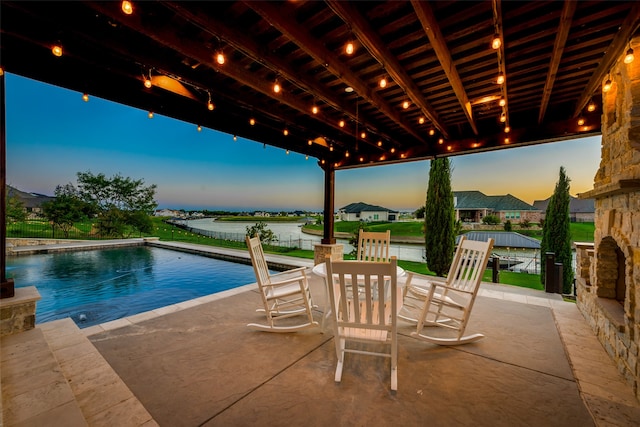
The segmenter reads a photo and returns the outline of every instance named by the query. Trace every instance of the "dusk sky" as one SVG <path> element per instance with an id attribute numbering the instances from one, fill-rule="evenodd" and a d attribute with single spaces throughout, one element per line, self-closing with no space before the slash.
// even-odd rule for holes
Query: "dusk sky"
<path id="1" fill-rule="evenodd" d="M 241 138 L 234 142 L 233 136 L 204 128 L 199 133 L 194 125 L 156 114 L 149 120 L 146 112 L 91 96 L 88 102 L 82 101 L 82 94 L 5 73 L 6 95 L 7 183 L 22 191 L 53 195 L 57 185 L 76 184 L 76 172 L 102 173 L 109 177 L 117 174 L 157 185 L 156 199 L 159 208 L 186 209 L 258 210 L 322 210 L 324 175 L 315 158 L 291 152 L 288 156 L 284 150 Z M 564 166 L 570 179 L 572 195 L 590 190 L 600 161 L 600 136 L 580 139 L 453 157 L 452 187 L 454 191 L 477 190 L 487 195 L 511 194 L 528 203 L 552 196 L 560 167 Z M 353 202 L 363 202 L 403 211 L 413 211 L 425 203 L 429 160 L 401 164 L 336 171 L 336 209 Z"/>

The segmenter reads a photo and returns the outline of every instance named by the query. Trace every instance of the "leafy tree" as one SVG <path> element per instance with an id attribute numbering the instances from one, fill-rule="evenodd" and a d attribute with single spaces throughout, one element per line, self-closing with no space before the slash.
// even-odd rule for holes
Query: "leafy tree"
<path id="1" fill-rule="evenodd" d="M 425 214 L 425 206 L 422 206 L 415 211 L 414 212 L 414 216 L 416 219 L 420 219 L 424 218 Z"/>
<path id="2" fill-rule="evenodd" d="M 158 204 L 154 201 L 156 185 L 144 186 L 144 180 L 136 180 L 117 174 L 109 179 L 103 174 L 94 175 L 90 172 L 78 172 L 77 176 L 78 182 L 78 194 L 83 201 L 95 207 L 98 212 L 98 220 L 97 225 L 99 233 L 106 236 L 129 237 L 135 230 L 141 233 L 152 228 L 151 218 L 149 218 Z"/>
<path id="3" fill-rule="evenodd" d="M 55 198 L 42 204 L 43 214 L 50 221 L 52 228 L 52 233 L 55 237 L 55 227 L 61 228 L 65 238 L 69 238 L 69 233 L 75 222 L 82 220 L 85 216 L 92 211 L 88 205 L 80 199 L 74 186 L 70 183 L 63 186 L 58 185 L 55 190 Z"/>
<path id="4" fill-rule="evenodd" d="M 25 210 L 24 205 L 20 199 L 16 194 L 9 194 L 9 189 L 7 186 L 5 190 L 6 192 L 5 205 L 6 218 L 5 216 L 7 222 L 18 222 L 26 220 L 27 215 Z"/>
<path id="5" fill-rule="evenodd" d="M 508 232 L 512 231 L 512 224 L 510 220 L 506 220 L 504 223 L 504 230 Z"/>
<path id="6" fill-rule="evenodd" d="M 521 220 L 520 224 L 519 224 L 521 228 L 526 229 L 530 228 L 531 226 L 530 220 L 524 219 L 522 220 Z"/>
<path id="7" fill-rule="evenodd" d="M 453 194 L 451 187 L 451 171 L 449 159 L 445 157 L 435 159 L 430 161 L 429 181 L 427 193 L 425 212 L 425 235 L 427 266 L 429 270 L 440 276 L 448 272 L 452 261 L 455 244 L 455 216 Z"/>
<path id="8" fill-rule="evenodd" d="M 251 237 L 256 237 L 254 236 L 259 235 L 261 242 L 265 244 L 270 244 L 273 242 L 277 242 L 278 240 L 273 231 L 268 228 L 265 222 L 260 221 L 252 226 L 246 226 L 246 234 Z"/>
<path id="9" fill-rule="evenodd" d="M 552 196 L 546 210 L 541 247 L 541 253 L 554 252 L 556 263 L 561 263 L 563 267 L 562 292 L 566 294 L 570 293 L 573 280 L 571 240 L 570 229 L 570 213 L 569 209 L 570 197 L 570 180 L 566 175 L 564 167 L 560 167 L 559 178 Z M 545 284 L 545 272 L 546 268 L 545 263 L 541 263 L 541 282 Z"/>

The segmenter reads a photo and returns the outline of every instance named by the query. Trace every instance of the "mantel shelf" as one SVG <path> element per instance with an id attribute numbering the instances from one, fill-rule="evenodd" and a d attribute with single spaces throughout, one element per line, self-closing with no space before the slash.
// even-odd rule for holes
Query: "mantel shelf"
<path id="1" fill-rule="evenodd" d="M 589 198 L 601 199 L 607 197 L 623 194 L 640 191 L 640 179 L 627 179 L 623 180 L 619 180 L 618 182 L 605 185 L 586 192 L 578 194 L 578 199 L 591 199 Z"/>

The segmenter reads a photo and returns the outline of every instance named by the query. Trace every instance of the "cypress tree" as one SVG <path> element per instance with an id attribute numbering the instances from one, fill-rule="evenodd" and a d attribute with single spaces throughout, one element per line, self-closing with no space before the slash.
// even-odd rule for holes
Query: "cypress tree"
<path id="1" fill-rule="evenodd" d="M 428 269 L 441 277 L 448 272 L 452 261 L 455 244 L 455 217 L 453 195 L 451 188 L 451 171 L 449 159 L 445 157 L 431 160 L 430 164 L 429 179 L 425 210 L 425 238 L 427 265 Z"/>
<path id="2" fill-rule="evenodd" d="M 566 294 L 570 293 L 573 280 L 571 240 L 570 229 L 570 214 L 569 210 L 570 196 L 569 192 L 570 188 L 570 180 L 566 175 L 564 167 L 560 167 L 559 178 L 553 194 L 547 207 L 545 217 L 543 228 L 543 236 L 541 244 L 541 255 L 551 252 L 555 253 L 555 262 L 563 265 L 562 292 Z M 546 270 L 545 262 L 541 262 L 541 281 L 544 285 Z"/>

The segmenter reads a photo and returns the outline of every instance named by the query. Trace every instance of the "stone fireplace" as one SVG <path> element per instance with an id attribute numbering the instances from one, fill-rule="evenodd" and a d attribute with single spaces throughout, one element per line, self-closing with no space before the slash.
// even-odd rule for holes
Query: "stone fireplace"
<path id="1" fill-rule="evenodd" d="M 597 335 L 603 346 L 616 363 L 619 371 L 632 388 L 636 396 L 640 401 L 640 365 L 638 361 L 640 344 L 640 114 L 640 61 L 636 60 L 629 65 L 619 60 L 610 71 L 611 89 L 603 94 L 602 119 L 602 150 L 600 167 L 594 179 L 594 189 L 579 196 L 583 198 L 594 198 L 596 210 L 594 244 L 576 243 L 576 270 L 577 305 Z M 636 38 L 631 44 L 640 50 L 640 39 Z"/>

